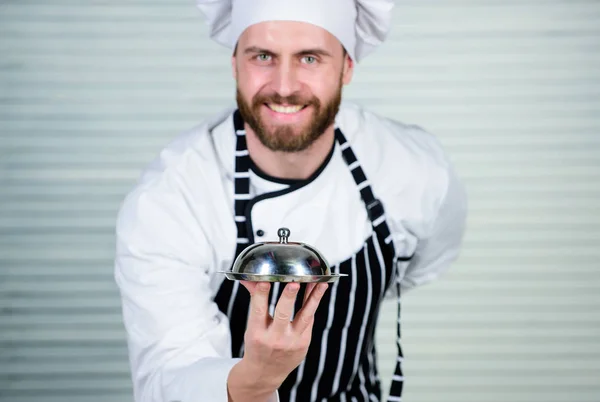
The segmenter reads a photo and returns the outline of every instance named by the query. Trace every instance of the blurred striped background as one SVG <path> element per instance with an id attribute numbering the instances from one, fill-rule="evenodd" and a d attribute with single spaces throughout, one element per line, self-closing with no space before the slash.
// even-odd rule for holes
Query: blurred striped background
<path id="1" fill-rule="evenodd" d="M 467 185 L 470 198 L 469 226 L 462 257 L 442 280 L 408 294 L 405 299 L 406 402 L 600 402 L 600 1 L 588 0 L 408 0 L 397 2 L 390 41 L 360 65 L 345 97 L 406 123 L 416 123 L 439 136 Z M 143 168 L 172 137 L 233 102 L 234 87 L 229 68 L 229 52 L 208 40 L 206 26 L 192 1 L 146 0 L 0 0 L 0 402 L 132 402 L 130 376 L 118 294 L 112 276 L 114 222 L 119 204 Z M 381 375 L 387 384 L 392 373 L 394 354 L 394 303 L 384 309 L 378 330 Z"/>

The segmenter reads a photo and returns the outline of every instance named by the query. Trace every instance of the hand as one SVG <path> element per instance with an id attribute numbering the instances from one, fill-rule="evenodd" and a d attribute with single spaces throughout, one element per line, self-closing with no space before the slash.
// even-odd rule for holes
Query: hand
<path id="1" fill-rule="evenodd" d="M 255 391 L 255 395 L 267 396 L 273 393 L 287 377 L 305 359 L 311 339 L 315 313 L 322 297 L 328 287 L 327 283 L 312 283 L 307 286 L 302 309 L 297 313 L 293 321 L 291 320 L 297 295 L 300 287 L 299 283 L 288 283 L 285 288 L 277 304 L 273 318 L 268 314 L 270 283 L 242 282 L 251 295 L 250 309 L 245 337 L 245 353 L 243 358 L 231 371 L 229 381 L 229 390 L 231 398 L 234 402 L 261 400 L 260 398 L 252 398 L 248 388 L 242 383 L 249 380 Z"/>

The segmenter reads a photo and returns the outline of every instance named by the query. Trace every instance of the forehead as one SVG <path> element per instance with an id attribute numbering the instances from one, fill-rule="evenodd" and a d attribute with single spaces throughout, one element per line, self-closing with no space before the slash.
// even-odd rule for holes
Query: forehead
<path id="1" fill-rule="evenodd" d="M 245 30 L 240 37 L 238 44 L 242 49 L 254 46 L 275 51 L 296 51 L 311 48 L 321 48 L 333 51 L 336 47 L 340 48 L 341 44 L 335 36 L 323 28 L 306 22 L 288 21 L 267 21 L 252 25 Z"/>

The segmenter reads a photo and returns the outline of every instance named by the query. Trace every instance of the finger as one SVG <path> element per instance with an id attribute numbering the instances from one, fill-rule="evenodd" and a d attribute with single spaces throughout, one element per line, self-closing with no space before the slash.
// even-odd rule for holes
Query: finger
<path id="1" fill-rule="evenodd" d="M 247 288 L 251 287 L 252 288 L 248 319 L 248 328 L 261 327 L 266 327 L 266 323 L 268 322 L 268 312 L 269 292 L 271 285 L 267 282 L 259 282 L 254 284 L 255 286 L 244 284 Z"/>
<path id="2" fill-rule="evenodd" d="M 312 282 L 314 283 L 308 283 L 308 285 L 306 287 L 303 300 L 303 306 L 306 301 L 310 295 L 317 284 L 318 283 Z"/>
<path id="3" fill-rule="evenodd" d="M 329 285 L 326 283 L 319 283 L 313 290 L 300 311 L 297 315 L 293 323 L 294 329 L 303 332 L 311 326 L 314 320 L 314 316 L 321 300 L 323 296 Z"/>
<path id="4" fill-rule="evenodd" d="M 300 287 L 299 283 L 290 282 L 286 285 L 282 294 L 278 301 L 276 306 L 272 324 L 273 330 L 281 334 L 285 331 L 290 324 L 291 318 L 294 311 L 294 307 L 298 291 Z"/>

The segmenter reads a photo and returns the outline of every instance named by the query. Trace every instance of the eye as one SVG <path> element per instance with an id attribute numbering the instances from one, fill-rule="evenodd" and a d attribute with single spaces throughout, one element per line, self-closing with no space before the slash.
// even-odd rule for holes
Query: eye
<path id="1" fill-rule="evenodd" d="M 258 61 L 262 61 L 262 62 L 266 61 L 270 61 L 271 60 L 271 56 L 267 54 L 258 54 L 260 55 L 256 56 Z"/>
<path id="2" fill-rule="evenodd" d="M 317 59 L 313 56 L 305 56 L 304 55 L 303 60 L 306 64 L 313 64 L 317 62 Z"/>

